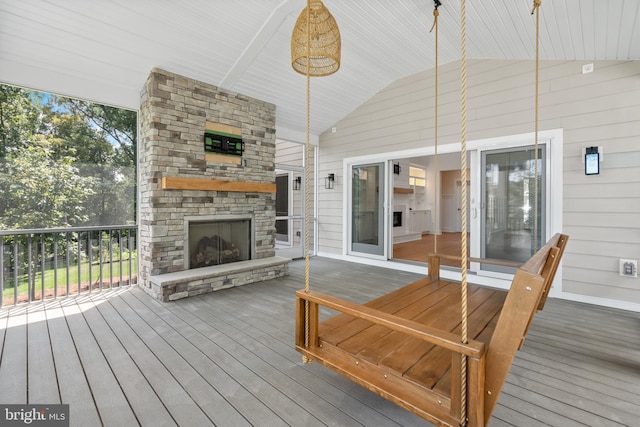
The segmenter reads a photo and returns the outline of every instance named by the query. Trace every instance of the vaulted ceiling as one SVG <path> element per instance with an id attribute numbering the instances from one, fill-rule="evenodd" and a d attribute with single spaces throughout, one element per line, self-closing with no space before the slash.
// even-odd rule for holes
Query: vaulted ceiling
<path id="1" fill-rule="evenodd" d="M 133 109 L 138 109 L 140 92 L 151 69 L 157 67 L 276 104 L 277 108 L 277 126 L 297 131 L 305 130 L 305 78 L 293 71 L 290 65 L 290 38 L 295 20 L 307 3 L 302 0 L 0 0 L 0 82 L 8 83 Z M 337 21 L 342 35 L 342 68 L 333 76 L 312 79 L 312 132 L 318 136 L 394 80 L 434 67 L 434 35 L 428 31 L 433 21 L 433 0 L 324 0 L 325 4 Z M 640 60 L 640 0 L 542 0 L 540 58 L 574 60 Z M 467 0 L 467 55 L 474 59 L 533 59 L 535 53 L 534 40 L 535 20 L 530 14 L 533 0 Z M 460 0 L 441 0 L 439 24 L 440 63 L 460 59 Z"/>

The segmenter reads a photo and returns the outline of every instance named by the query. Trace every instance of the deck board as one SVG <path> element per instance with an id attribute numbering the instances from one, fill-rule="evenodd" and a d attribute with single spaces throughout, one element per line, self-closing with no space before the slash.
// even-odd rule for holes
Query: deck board
<path id="1" fill-rule="evenodd" d="M 50 403 L 57 404 L 61 403 L 56 372 L 49 335 L 44 308 L 43 304 L 35 304 L 28 307 L 28 340 L 27 344 L 28 352 L 28 399 L 29 403 Z"/>
<path id="2" fill-rule="evenodd" d="M 94 336 L 92 331 L 83 314 L 83 309 L 92 304 L 86 302 L 83 307 L 71 298 L 68 305 L 66 302 L 61 306 L 74 342 L 74 350 L 78 353 L 88 385 L 95 398 L 95 403 L 100 415 L 101 420 L 104 425 L 120 426 L 129 425 L 138 425 L 138 421 L 128 402 L 127 396 L 123 392 L 111 368 Z M 64 402 L 76 406 L 75 402 Z"/>
<path id="3" fill-rule="evenodd" d="M 257 374 L 264 384 L 273 387 L 270 399 L 282 401 L 280 408 L 272 404 L 268 405 L 274 410 L 278 411 L 280 416 L 288 423 L 294 425 L 298 423 L 302 425 L 354 425 L 354 420 L 348 415 L 319 398 L 312 390 L 293 380 L 276 367 L 265 360 L 264 352 L 270 352 L 269 348 L 253 339 L 243 342 L 238 339 L 241 335 L 236 327 L 228 322 L 211 315 L 211 310 L 207 305 L 203 306 L 195 300 L 186 304 L 196 316 L 223 334 L 226 338 L 223 342 L 225 349 L 237 355 L 238 359 L 244 366 Z M 296 409 L 298 398 L 308 403 L 304 408 L 308 413 L 302 418 L 291 417 L 289 413 Z M 281 365 L 286 362 L 278 359 L 276 365 Z"/>
<path id="4" fill-rule="evenodd" d="M 181 385 L 216 425 L 227 422 L 240 427 L 251 425 L 227 399 L 225 395 L 218 391 L 218 384 L 221 379 L 206 369 L 199 372 L 197 367 L 204 367 L 212 361 L 188 341 L 161 317 L 147 307 L 137 298 L 130 294 L 124 296 L 116 307 L 119 311 L 123 310 L 130 310 L 139 316 L 140 320 L 134 320 L 137 329 L 151 350 L 157 355 L 163 355 L 162 360 L 165 366 L 180 383 Z M 155 335 L 142 333 L 149 327 L 152 329 Z"/>
<path id="5" fill-rule="evenodd" d="M 10 404 L 26 403 L 28 398 L 27 391 L 27 363 L 28 359 L 27 354 L 27 312 L 26 307 L 16 307 L 8 310 L 9 312 L 4 340 L 4 345 L 1 359 L 0 360 L 0 402 Z"/>
<path id="6" fill-rule="evenodd" d="M 138 330 L 139 317 L 129 310 L 116 308 L 123 301 L 119 298 L 109 300 L 109 304 L 100 304 L 95 307 L 108 322 L 111 329 L 117 332 L 119 340 L 126 349 L 167 410 L 178 425 L 200 425 L 205 426 L 213 424 L 201 408 L 189 395 L 179 382 L 165 366 L 167 358 L 171 359 L 175 355 L 169 349 L 163 346 L 164 352 L 154 353 L 153 349 L 149 347 L 149 342 L 158 338 L 151 328 L 145 327 Z"/>
<path id="7" fill-rule="evenodd" d="M 45 312 L 51 343 L 51 350 L 54 358 L 59 390 L 62 402 L 68 403 L 73 402 L 69 408 L 71 418 L 80 425 L 93 426 L 100 424 L 100 418 L 88 384 L 84 375 L 83 368 L 75 348 L 63 311 L 58 302 L 47 304 Z"/>
<path id="8" fill-rule="evenodd" d="M 135 362 L 136 358 L 131 356 L 121 340 L 120 328 L 127 328 L 123 323 L 105 322 L 105 318 L 96 308 L 83 311 L 85 319 L 93 334 L 97 337 L 98 343 L 107 362 L 138 420 L 144 425 L 160 424 L 165 425 L 177 425 Z M 93 301 L 94 306 L 104 304 L 105 300 L 97 299 Z"/>
<path id="9" fill-rule="evenodd" d="M 303 286 L 304 262 L 292 262 L 287 277 L 169 303 L 158 303 L 136 287 L 49 302 L 44 305 L 44 318 L 37 314 L 42 304 L 0 308 L 0 403 L 27 403 L 27 384 L 33 384 L 28 395 L 37 396 L 33 388 L 38 384 L 27 364 L 39 363 L 28 351 L 50 352 L 52 361 L 39 364 L 48 381 L 46 396 L 53 394 L 50 381 L 55 377 L 62 402 L 70 404 L 72 426 L 194 425 L 196 417 L 203 425 L 234 426 L 239 425 L 272 426 L 301 425 L 398 426 L 415 427 L 431 425 L 317 363 L 303 365 L 293 345 L 295 291 Z M 535 318 L 522 350 L 517 353 L 491 421 L 492 426 L 632 426 L 640 416 L 640 314 L 552 299 Z M 312 289 L 364 304 L 421 278 L 415 274 L 321 258 L 312 258 Z M 449 389 L 447 372 L 436 388 Z M 480 307 L 495 304 L 489 296 Z M 213 412 L 219 409 L 227 415 L 217 418 Z M 333 315 L 327 311 L 320 314 L 326 319 Z M 482 315 L 482 311 L 474 311 L 471 316 Z"/>
<path id="10" fill-rule="evenodd" d="M 174 307 L 149 299 L 146 295 L 138 293 L 132 293 L 126 298 L 129 303 L 135 298 L 142 304 L 174 327 L 176 333 L 182 340 L 174 336 L 172 340 L 179 344 L 182 349 L 194 349 L 198 352 L 190 350 L 186 355 L 187 360 L 192 361 L 193 366 L 198 366 L 204 377 L 214 381 L 217 389 L 237 409 L 238 413 L 250 423 L 255 425 L 262 421 L 269 425 L 280 426 L 285 424 L 279 417 L 244 385 L 240 375 L 234 376 L 234 372 L 241 372 L 242 376 L 246 376 L 242 366 L 226 352 L 216 344 L 215 340 L 219 335 L 209 329 L 196 317 L 187 312 L 183 312 L 179 307 Z"/>

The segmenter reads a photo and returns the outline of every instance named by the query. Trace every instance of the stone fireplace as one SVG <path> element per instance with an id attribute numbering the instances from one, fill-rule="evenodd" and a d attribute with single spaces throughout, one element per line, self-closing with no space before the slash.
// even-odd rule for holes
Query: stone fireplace
<path id="1" fill-rule="evenodd" d="M 139 169 L 140 255 L 139 283 L 147 292 L 164 301 L 173 300 L 216 290 L 274 278 L 287 274 L 289 260 L 275 255 L 275 105 L 242 95 L 225 92 L 214 86 L 155 68 L 150 74 L 142 93 L 140 116 Z M 242 142 L 242 150 L 236 150 L 233 155 L 205 152 L 205 132 L 212 128 L 236 135 Z"/>

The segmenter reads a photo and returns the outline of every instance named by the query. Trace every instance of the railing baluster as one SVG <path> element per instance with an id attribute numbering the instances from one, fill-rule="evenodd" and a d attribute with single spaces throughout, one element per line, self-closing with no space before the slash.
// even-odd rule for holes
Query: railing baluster
<path id="1" fill-rule="evenodd" d="M 110 289 L 113 289 L 113 253 L 112 236 L 112 232 L 113 231 L 109 230 L 109 263 L 110 275 L 109 279 L 110 285 Z"/>
<path id="2" fill-rule="evenodd" d="M 93 270 L 92 261 L 92 245 L 91 241 L 92 235 L 92 231 L 88 231 L 87 246 L 88 257 L 89 271 L 89 293 L 91 293 L 92 289 L 92 268 Z"/>
<path id="3" fill-rule="evenodd" d="M 77 290 L 77 294 L 80 295 L 81 293 L 81 233 L 80 230 L 77 234 L 77 263 L 78 273 Z"/>
<path id="4" fill-rule="evenodd" d="M 98 244 L 99 252 L 99 282 L 100 280 L 99 286 L 101 292 L 103 289 L 103 248 L 102 237 L 103 231 L 99 230 Z"/>
<path id="5" fill-rule="evenodd" d="M 122 256 L 123 258 L 122 243 L 122 230 L 118 230 L 118 236 L 119 256 L 119 265 L 120 269 L 119 282 L 118 287 L 122 287 L 123 277 L 123 263 Z"/>
<path id="6" fill-rule="evenodd" d="M 69 267 L 70 261 L 70 251 L 69 232 L 65 233 L 66 255 L 66 292 L 65 296 L 69 297 L 70 291 L 70 271 Z"/>
<path id="7" fill-rule="evenodd" d="M 41 301 L 43 301 L 44 303 L 45 297 L 45 238 L 44 233 L 40 233 L 41 245 L 41 255 L 40 253 L 41 259 Z"/>
<path id="8" fill-rule="evenodd" d="M 133 239 L 133 233 L 131 229 L 129 229 L 128 247 L 129 251 L 129 278 L 128 282 L 129 286 L 131 286 L 133 281 L 133 264 L 132 260 L 133 256 L 133 243 L 132 245 Z"/>
<path id="9" fill-rule="evenodd" d="M 14 234 L 13 238 L 14 242 L 14 304 L 15 306 L 18 302 L 18 264 L 19 266 L 18 259 L 18 236 Z"/>
<path id="10" fill-rule="evenodd" d="M 27 280 L 28 284 L 27 288 L 28 292 L 28 301 L 31 302 L 33 301 L 34 286 L 31 279 L 32 275 L 32 235 L 29 233 L 27 242 L 28 252 L 28 261 Z"/>
<path id="11" fill-rule="evenodd" d="M 54 233 L 53 236 L 53 267 L 54 287 L 53 291 L 54 295 L 53 299 L 57 299 L 57 290 L 58 282 L 57 278 L 58 260 L 58 233 Z"/>

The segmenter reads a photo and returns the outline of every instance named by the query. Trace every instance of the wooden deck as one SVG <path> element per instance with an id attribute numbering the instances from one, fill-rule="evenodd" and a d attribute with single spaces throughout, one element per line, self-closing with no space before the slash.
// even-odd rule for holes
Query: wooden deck
<path id="1" fill-rule="evenodd" d="M 169 303 L 159 303 L 136 288 L 0 310 L 0 403 L 70 403 L 71 426 L 107 425 L 258 426 L 427 426 L 425 421 L 401 409 L 318 364 L 303 365 L 293 345 L 295 291 L 303 286 L 303 261 L 290 263 L 290 276 Z M 636 426 L 640 417 L 640 314 L 551 299 L 543 311 L 536 315 L 522 350 L 518 352 L 490 424 L 498 426 Z M 311 260 L 313 289 L 362 303 L 419 279 L 419 275 L 319 258 Z"/>
<path id="2" fill-rule="evenodd" d="M 394 244 L 393 247 L 393 258 L 396 260 L 401 260 L 417 262 L 427 264 L 429 254 L 436 253 L 443 255 L 461 256 L 461 233 L 457 232 L 444 232 L 440 235 L 424 234 L 420 240 Z M 443 259 L 441 264 L 460 268 L 459 261 L 448 259 Z M 435 241 L 437 238 L 437 252 Z"/>

